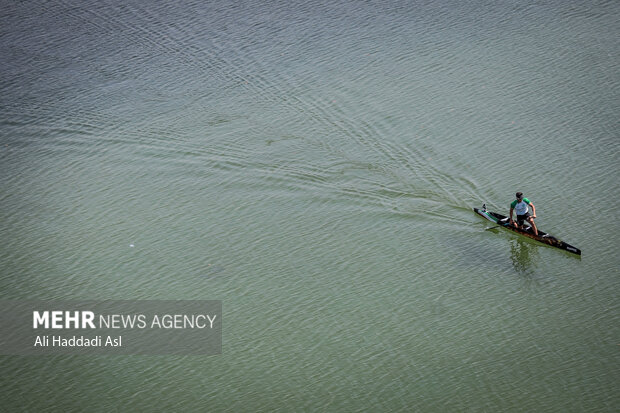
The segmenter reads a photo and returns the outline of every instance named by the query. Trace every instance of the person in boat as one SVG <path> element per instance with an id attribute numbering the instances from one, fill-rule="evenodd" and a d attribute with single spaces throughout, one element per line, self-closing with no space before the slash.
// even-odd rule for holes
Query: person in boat
<path id="1" fill-rule="evenodd" d="M 523 192 L 516 192 L 516 199 L 511 203 L 509 215 L 510 225 L 515 226 L 513 219 L 513 211 L 515 211 L 517 218 L 517 222 L 516 226 L 521 229 L 524 229 L 524 221 L 526 221 L 531 225 L 534 235 L 538 235 L 538 233 L 534 220 L 536 217 L 535 207 L 533 203 L 528 199 L 523 197 Z M 530 216 L 528 205 L 532 207 L 532 213 Z"/>

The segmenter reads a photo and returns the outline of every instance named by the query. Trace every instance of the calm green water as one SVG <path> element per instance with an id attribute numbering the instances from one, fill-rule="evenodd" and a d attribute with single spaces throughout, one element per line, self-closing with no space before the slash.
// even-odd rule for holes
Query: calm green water
<path id="1" fill-rule="evenodd" d="M 4 2 L 0 19 L 0 299 L 219 299 L 224 307 L 223 355 L 207 357 L 1 357 L 2 408 L 11 411 L 488 411 L 617 411 L 620 401 L 620 334 L 618 233 L 620 66 L 619 2 L 389 2 L 163 2 L 66 0 L 50 2 Z M 537 226 L 582 249 L 582 259 L 492 227 L 470 210 L 484 203 L 505 215 L 517 189 L 524 192 L 537 207 Z"/>

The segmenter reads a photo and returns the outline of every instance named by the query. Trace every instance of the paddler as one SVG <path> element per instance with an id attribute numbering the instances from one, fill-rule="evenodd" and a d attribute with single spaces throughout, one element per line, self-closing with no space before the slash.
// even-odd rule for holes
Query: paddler
<path id="1" fill-rule="evenodd" d="M 510 221 L 510 225 L 515 226 L 513 219 L 513 209 L 516 213 L 517 217 L 517 227 L 523 229 L 524 221 L 527 221 L 531 226 L 535 235 L 539 235 L 534 221 L 536 217 L 535 207 L 533 203 L 531 203 L 529 199 L 523 197 L 523 192 L 516 192 L 516 199 L 510 205 L 510 211 L 509 215 Z M 530 216 L 528 205 L 532 207 L 532 213 Z"/>

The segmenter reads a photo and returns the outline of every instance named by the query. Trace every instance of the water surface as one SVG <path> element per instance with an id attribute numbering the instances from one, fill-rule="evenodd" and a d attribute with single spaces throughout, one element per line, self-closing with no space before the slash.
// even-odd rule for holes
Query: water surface
<path id="1" fill-rule="evenodd" d="M 618 2 L 483 3 L 479 2 L 162 2 L 68 1 L 5 3 L 0 19 L 0 283 L 2 299 L 219 299 L 224 305 L 223 355 L 210 357 L 2 357 L 4 406 L 11 410 L 410 411 L 616 411 L 619 400 L 618 226 L 619 62 Z M 492 227 L 470 210 L 483 204 L 506 215 L 515 191 L 522 191 L 537 207 L 538 227 L 582 249 L 582 259 Z"/>

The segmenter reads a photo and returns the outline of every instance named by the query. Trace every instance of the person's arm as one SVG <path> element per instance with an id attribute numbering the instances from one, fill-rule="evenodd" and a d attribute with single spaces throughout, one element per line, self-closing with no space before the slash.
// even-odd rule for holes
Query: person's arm
<path id="1" fill-rule="evenodd" d="M 509 215 L 509 222 L 512 226 L 514 224 L 513 219 L 513 211 L 514 209 L 511 205 Z"/>
<path id="2" fill-rule="evenodd" d="M 532 218 L 536 218 L 536 213 L 534 204 L 530 202 L 529 205 L 531 206 L 532 210 Z"/>

